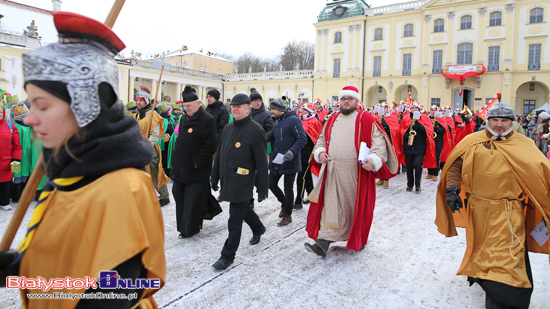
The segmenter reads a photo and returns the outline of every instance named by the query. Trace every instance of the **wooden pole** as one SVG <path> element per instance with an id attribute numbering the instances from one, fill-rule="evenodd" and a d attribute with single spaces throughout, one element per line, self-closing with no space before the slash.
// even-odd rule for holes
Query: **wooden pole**
<path id="1" fill-rule="evenodd" d="M 113 28 L 113 27 L 118 16 L 125 2 L 125 0 L 115 0 L 115 2 L 112 7 L 110 12 L 104 24 L 108 26 L 108 27 Z"/>
<path id="2" fill-rule="evenodd" d="M 160 88 L 162 84 L 161 84 L 164 66 L 163 67 L 162 65 L 160 74 L 157 88 L 155 92 L 155 95 L 153 99 L 152 111 L 150 112 L 154 112 L 156 107 L 156 99 L 158 95 L 159 89 Z M 151 128 L 153 115 L 151 113 L 151 116 L 148 123 L 147 132 L 147 136 L 145 137 L 149 138 L 150 136 L 150 130 Z"/>
<path id="3" fill-rule="evenodd" d="M 33 199 L 40 181 L 42 180 L 43 174 L 41 167 L 43 160 L 42 154 L 34 167 L 35 168 L 28 181 L 28 182 L 23 191 L 17 206 L 11 219 L 7 229 L 2 238 L 0 245 L 0 251 L 4 251 L 9 250 L 11 244 L 27 211 L 29 206 Z M 110 12 L 105 22 L 108 27 L 112 28 L 120 12 L 125 0 L 115 0 Z"/>
<path id="4" fill-rule="evenodd" d="M 34 167 L 35 168 L 28 181 L 28 182 L 23 191 L 16 208 L 5 233 L 0 244 L 0 251 L 8 250 L 22 221 L 25 214 L 29 206 L 33 199 L 36 192 L 38 186 L 42 178 L 43 174 L 41 167 L 43 160 L 42 154 Z"/>

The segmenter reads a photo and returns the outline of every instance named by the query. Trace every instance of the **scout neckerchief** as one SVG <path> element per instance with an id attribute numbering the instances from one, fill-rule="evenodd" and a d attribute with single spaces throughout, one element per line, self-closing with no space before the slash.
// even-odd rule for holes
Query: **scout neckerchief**
<path id="1" fill-rule="evenodd" d="M 27 232 L 18 249 L 16 258 L 14 263 L 18 262 L 26 251 L 30 244 L 33 238 L 35 231 L 42 219 L 44 213 L 49 203 L 49 199 L 48 198 L 55 188 L 64 188 L 73 185 L 84 178 L 84 176 L 77 176 L 79 177 L 63 178 L 59 178 L 47 181 L 50 186 L 46 186 L 40 195 L 38 202 L 32 215 L 31 220 L 28 227 Z"/>

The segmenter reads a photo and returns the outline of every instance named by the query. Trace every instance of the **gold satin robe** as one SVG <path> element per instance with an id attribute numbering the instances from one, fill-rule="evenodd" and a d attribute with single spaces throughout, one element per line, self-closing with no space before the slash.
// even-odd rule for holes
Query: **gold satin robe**
<path id="1" fill-rule="evenodd" d="M 63 191 L 55 190 L 51 193 L 47 207 L 30 245 L 21 260 L 19 276 L 30 278 L 42 277 L 46 279 L 70 277 L 74 279 L 81 279 L 86 276 L 97 279 L 100 271 L 112 269 L 141 252 L 141 261 L 147 271 L 146 278 L 159 278 L 163 286 L 166 272 L 166 263 L 164 249 L 164 225 L 161 211 L 149 174 L 134 168 L 126 168 L 109 173 L 87 185 L 72 191 Z M 66 289 L 49 291 L 21 289 L 23 308 L 39 308 L 64 309 L 73 308 L 78 304 L 78 300 L 62 299 L 54 300 L 28 299 L 26 293 L 84 293 L 87 289 Z M 139 307 L 145 309 L 157 308 L 152 296 L 159 290 L 145 289 Z"/>
<path id="2" fill-rule="evenodd" d="M 532 140 L 515 133 L 506 140 L 491 142 L 484 130 L 469 135 L 454 149 L 445 165 L 438 188 L 436 222 L 439 232 L 447 236 L 457 236 L 450 208 L 445 203 L 447 170 L 458 157 L 463 158 L 462 175 L 462 182 L 469 200 L 466 209 L 461 210 L 466 218 L 466 234 L 467 246 L 464 258 L 457 274 L 477 278 L 495 281 L 521 288 L 532 288 L 527 276 L 525 264 L 525 241 L 529 242 L 529 248 L 534 241 L 530 235 L 533 226 L 540 222 L 540 213 L 549 223 L 550 211 L 550 197 L 548 193 L 550 186 L 550 163 L 535 146 Z M 539 222 L 526 222 L 526 212 L 529 219 L 538 217 Z M 548 240 L 544 246 L 548 253 Z M 539 212 L 539 216 L 534 216 L 533 212 Z M 483 145 L 488 144 L 489 149 Z"/>

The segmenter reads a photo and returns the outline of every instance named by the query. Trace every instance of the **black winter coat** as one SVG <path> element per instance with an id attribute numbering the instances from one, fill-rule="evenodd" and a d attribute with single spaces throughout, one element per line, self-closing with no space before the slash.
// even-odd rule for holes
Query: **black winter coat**
<path id="1" fill-rule="evenodd" d="M 436 122 L 434 127 L 434 131 L 437 135 L 435 139 L 434 138 L 436 149 L 436 151 L 441 151 L 444 145 L 443 142 L 444 135 L 446 131 L 443 125 L 442 125 L 438 122 Z"/>
<path id="2" fill-rule="evenodd" d="M 209 180 L 212 166 L 212 158 L 216 150 L 217 144 L 217 135 L 214 117 L 207 113 L 200 107 L 194 115 L 188 120 L 185 114 L 181 119 L 179 129 L 179 133 L 172 156 L 172 177 L 174 181 L 185 183 L 190 183 L 200 181 Z"/>
<path id="3" fill-rule="evenodd" d="M 307 142 L 306 134 L 301 121 L 296 114 L 295 111 L 287 111 L 287 112 L 275 120 L 273 130 L 273 139 L 272 141 L 273 149 L 270 155 L 270 172 L 276 175 L 297 173 L 302 170 L 301 163 L 301 151 Z M 272 162 L 274 160 L 278 153 L 284 154 L 290 149 L 294 154 L 293 159 L 282 164 L 276 164 Z"/>
<path id="4" fill-rule="evenodd" d="M 266 132 L 266 136 L 270 135 L 273 128 L 273 119 L 270 112 L 266 110 L 263 101 L 262 104 L 260 108 L 258 109 L 251 109 L 251 113 L 250 114 L 253 120 L 259 124 L 264 130 L 265 134 Z"/>
<path id="5" fill-rule="evenodd" d="M 214 117 L 217 128 L 217 141 L 219 142 L 220 137 L 222 132 L 224 128 L 229 122 L 229 113 L 223 103 L 219 101 L 216 102 L 211 104 L 206 107 L 205 111 L 207 112 Z"/>
<path id="6" fill-rule="evenodd" d="M 221 200 L 237 203 L 249 201 L 253 196 L 253 190 L 256 181 L 257 192 L 259 197 L 265 197 L 268 193 L 268 164 L 266 156 L 267 143 L 265 137 L 265 133 L 259 124 L 252 120 L 250 115 L 240 120 L 236 120 L 228 124 L 224 129 L 222 133 L 212 171 L 211 180 L 212 185 L 220 182 L 220 194 Z M 246 175 L 240 174 L 236 174 L 239 168 L 247 170 Z"/>
<path id="7" fill-rule="evenodd" d="M 426 141 L 426 130 L 424 126 L 417 121 L 413 127 L 417 134 L 414 139 L 412 146 L 408 146 L 409 132 L 410 130 L 405 131 L 403 138 L 403 153 L 406 155 L 411 155 L 426 154 L 426 150 L 427 146 Z"/>

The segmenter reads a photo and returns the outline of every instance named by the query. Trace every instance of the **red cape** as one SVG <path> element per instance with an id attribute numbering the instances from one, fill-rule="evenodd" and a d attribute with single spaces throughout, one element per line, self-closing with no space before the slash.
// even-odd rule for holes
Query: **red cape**
<path id="1" fill-rule="evenodd" d="M 449 128 L 446 120 L 445 117 L 439 117 L 441 118 L 436 118 L 436 122 L 438 122 L 445 128 L 445 132 L 443 138 L 443 148 L 441 152 L 440 158 L 440 162 L 446 162 L 448 157 L 450 153 L 454 147 L 452 132 L 449 132 Z"/>
<path id="2" fill-rule="evenodd" d="M 454 122 L 456 125 L 454 126 L 455 132 L 455 144 L 458 144 L 463 138 L 469 134 L 473 133 L 475 128 L 475 122 L 471 121 L 470 123 L 466 124 L 463 123 L 462 119 L 457 115 L 455 113 L 454 118 Z M 464 127 L 459 127 L 458 124 L 464 124 L 464 125 Z"/>
<path id="3" fill-rule="evenodd" d="M 400 126 L 399 121 L 397 117 L 397 115 L 392 114 L 391 116 L 387 116 L 383 117 L 390 128 L 391 139 L 393 148 L 396 154 L 397 158 L 399 158 L 400 148 L 401 147 L 397 147 L 395 143 L 398 138 L 398 136 L 400 133 Z M 376 119 L 381 123 L 381 117 L 380 120 Z"/>
<path id="4" fill-rule="evenodd" d="M 435 142 L 433 138 L 433 132 L 434 132 L 431 120 L 427 115 L 422 114 L 418 122 L 425 127 L 426 133 L 426 143 L 427 147 L 425 157 L 424 155 L 423 168 L 435 168 L 437 165 L 435 153 Z M 403 136 L 408 129 L 412 121 L 412 120 L 407 113 L 403 118 L 400 124 L 400 133 L 398 136 L 398 143 L 393 143 L 400 148 L 399 149 L 400 156 L 398 158 L 401 164 L 405 165 L 405 156 L 403 152 Z"/>
<path id="5" fill-rule="evenodd" d="M 356 251 L 360 250 L 367 242 L 372 222 L 376 196 L 375 178 L 384 179 L 389 179 L 396 175 L 391 173 L 385 163 L 378 172 L 373 173 L 362 168 L 361 164 L 357 163 L 357 170 L 358 176 L 354 219 L 347 243 L 346 248 Z M 374 116 L 365 111 L 360 111 L 356 118 L 355 137 L 355 147 L 358 156 L 361 142 L 365 142 L 369 148 L 372 144 L 372 129 L 375 124 L 387 139 L 387 137 L 381 125 L 375 121 Z M 321 215 L 324 204 L 324 189 L 326 174 L 323 175 L 321 190 L 319 196 L 318 203 L 311 203 L 308 214 L 306 229 L 310 238 L 317 240 L 320 227 Z M 329 117 L 324 128 L 325 140 L 328 154 L 332 127 L 339 114 L 339 113 Z M 313 158 L 309 161 L 311 165 L 320 168 L 320 164 Z"/>
<path id="6" fill-rule="evenodd" d="M 320 111 L 318 109 L 316 112 L 319 118 L 319 121 L 321 125 L 322 125 L 325 118 L 328 113 L 328 111 L 326 107 L 324 109 Z"/>
<path id="7" fill-rule="evenodd" d="M 315 117 L 303 120 L 302 118 L 302 123 L 305 131 L 307 135 L 311 138 L 314 144 L 316 144 L 318 138 L 323 128 L 321 124 Z M 320 170 L 315 166 L 311 166 L 311 172 L 318 177 L 319 175 Z"/>

